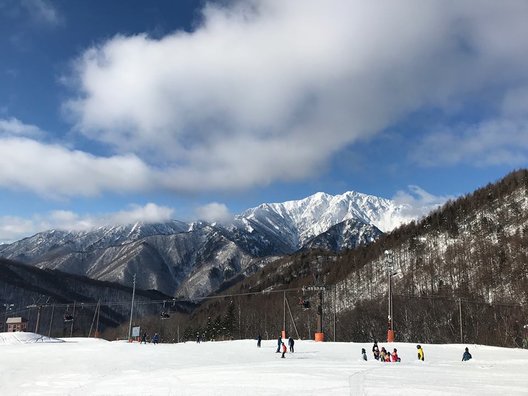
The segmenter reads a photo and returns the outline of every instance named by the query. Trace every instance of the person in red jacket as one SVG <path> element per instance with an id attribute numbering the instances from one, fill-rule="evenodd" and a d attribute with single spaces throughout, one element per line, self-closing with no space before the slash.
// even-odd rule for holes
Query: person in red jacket
<path id="1" fill-rule="evenodd" d="M 397 349 L 395 348 L 394 347 L 393 352 L 391 358 L 392 362 L 400 362 L 401 360 L 398 355 L 397 353 Z"/>
<path id="2" fill-rule="evenodd" d="M 281 358 L 285 358 L 285 353 L 287 352 L 287 348 L 284 342 L 282 342 L 282 354 Z"/>

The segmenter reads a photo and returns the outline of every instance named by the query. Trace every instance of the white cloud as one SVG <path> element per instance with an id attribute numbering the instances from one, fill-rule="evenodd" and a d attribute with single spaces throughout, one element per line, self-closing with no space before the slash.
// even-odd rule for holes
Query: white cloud
<path id="1" fill-rule="evenodd" d="M 7 137 L 0 139 L 0 156 L 2 163 L 0 170 L 0 185 L 8 188 L 35 192 L 44 196 L 55 198 L 78 196 L 95 196 L 105 191 L 141 191 L 150 188 L 152 179 L 157 177 L 154 171 L 150 169 L 139 159 L 133 155 L 123 155 L 108 157 L 97 157 L 85 152 L 68 149 L 58 145 L 44 144 L 32 139 Z"/>
<path id="2" fill-rule="evenodd" d="M 458 125 L 447 130 L 437 131 L 426 136 L 413 148 L 411 156 L 412 160 L 422 165 L 431 166 L 455 165 L 460 163 L 480 166 L 499 165 L 519 166 L 528 163 L 528 118 L 515 119 L 497 118 L 474 125 Z"/>
<path id="3" fill-rule="evenodd" d="M 399 190 L 392 199 L 399 205 L 404 205 L 405 209 L 402 215 L 411 219 L 418 219 L 426 215 L 435 209 L 441 206 L 449 200 L 457 198 L 453 196 L 437 196 L 429 193 L 420 187 L 415 185 L 408 185 L 408 191 Z"/>
<path id="4" fill-rule="evenodd" d="M 0 137 L 5 136 L 13 135 L 14 136 L 22 136 L 39 137 L 45 133 L 38 127 L 30 124 L 26 124 L 15 118 L 11 117 L 12 118 L 0 118 Z M 0 115 L 2 112 L 2 108 L 0 108 Z"/>
<path id="5" fill-rule="evenodd" d="M 213 222 L 226 223 L 232 220 L 233 216 L 225 204 L 218 203 L 216 202 L 212 202 L 196 209 L 196 213 L 199 220 L 203 220 L 209 222 Z"/>
<path id="6" fill-rule="evenodd" d="M 334 152 L 362 137 L 372 135 L 416 110 L 426 107 L 448 108 L 453 101 L 464 102 L 488 89 L 506 90 L 528 75 L 528 41 L 518 37 L 528 37 L 528 3 L 520 1 L 501 2 L 483 1 L 478 3 L 453 1 L 310 1 L 254 0 L 234 3 L 227 7 L 209 5 L 204 8 L 202 24 L 192 33 L 178 32 L 156 40 L 145 35 L 117 36 L 86 51 L 76 62 L 74 76 L 77 81 L 75 98 L 65 103 L 65 110 L 74 121 L 77 129 L 90 138 L 110 145 L 118 152 L 132 152 L 162 168 L 159 181 L 165 187 L 176 190 L 192 190 L 242 188 L 284 180 L 303 179 L 319 171 Z"/>
<path id="7" fill-rule="evenodd" d="M 62 17 L 54 6 L 50 1 L 46 0 L 22 0 L 20 4 L 24 7 L 29 14 L 34 20 L 48 25 L 55 26 L 61 23 Z"/>
<path id="8" fill-rule="evenodd" d="M 105 213 L 97 215 L 81 215 L 72 211 L 64 210 L 58 210 L 52 211 L 44 215 L 35 215 L 30 218 L 24 218 L 12 216 L 8 216 L 0 217 L 0 243 L 5 242 L 12 242 L 36 233 L 51 229 L 55 229 L 71 231 L 87 231 L 98 227 L 110 225 L 122 225 L 133 224 L 137 222 L 148 223 L 157 223 L 172 220 L 174 213 L 174 209 L 152 203 L 148 203 L 144 206 L 136 205 L 131 205 L 126 210 L 110 213 Z"/>

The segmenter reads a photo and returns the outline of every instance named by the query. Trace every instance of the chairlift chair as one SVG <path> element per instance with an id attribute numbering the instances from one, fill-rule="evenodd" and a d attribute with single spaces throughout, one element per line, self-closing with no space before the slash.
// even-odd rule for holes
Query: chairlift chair
<path id="1" fill-rule="evenodd" d="M 170 317 L 169 313 L 168 312 L 165 308 L 166 301 L 164 301 L 163 304 L 163 309 L 160 315 L 160 316 L 162 320 L 169 319 Z"/>

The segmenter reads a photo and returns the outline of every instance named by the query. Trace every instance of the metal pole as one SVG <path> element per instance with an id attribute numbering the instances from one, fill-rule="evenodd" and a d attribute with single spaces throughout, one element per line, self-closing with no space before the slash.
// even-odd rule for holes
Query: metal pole
<path id="1" fill-rule="evenodd" d="M 35 333 L 38 334 L 39 330 L 40 319 L 41 309 L 41 305 L 38 305 L 37 308 L 37 316 L 35 328 Z"/>
<path id="2" fill-rule="evenodd" d="M 333 331 L 334 335 L 333 339 L 335 343 L 336 341 L 336 324 L 337 306 L 337 285 L 334 285 L 334 314 Z"/>
<path id="3" fill-rule="evenodd" d="M 282 334 L 282 338 L 286 338 L 286 301 L 285 292 L 283 292 L 283 323 Z"/>
<path id="4" fill-rule="evenodd" d="M 70 331 L 70 337 L 72 337 L 73 333 L 74 324 L 75 320 L 75 311 L 76 303 L 75 300 L 73 306 L 72 319 Z"/>
<path id="5" fill-rule="evenodd" d="M 133 289 L 131 305 L 130 319 L 128 333 L 128 340 L 131 341 L 132 324 L 133 316 L 134 300 L 135 296 L 136 276 L 136 274 L 134 274 L 133 277 Z"/>
<path id="6" fill-rule="evenodd" d="M 389 276 L 389 309 L 388 313 L 389 323 L 389 330 L 393 330 L 393 321 L 392 302 L 392 273 L 390 273 Z"/>
<path id="7" fill-rule="evenodd" d="M 460 342 L 463 343 L 463 330 L 462 313 L 462 307 L 461 300 L 460 297 L 458 301 L 459 309 L 459 313 L 460 331 Z"/>
<path id="8" fill-rule="evenodd" d="M 285 299 L 290 316 L 290 318 L 297 336 L 298 339 L 300 339 L 300 335 L 299 334 L 293 317 L 289 303 L 287 299 Z"/>
<path id="9" fill-rule="evenodd" d="M 323 333 L 323 291 L 319 291 L 319 302 L 317 316 L 317 332 L 319 333 Z"/>
<path id="10" fill-rule="evenodd" d="M 48 337 L 51 337 L 52 325 L 53 325 L 54 309 L 54 304 L 52 304 L 52 310 L 51 314 L 50 323 L 48 331 Z"/>

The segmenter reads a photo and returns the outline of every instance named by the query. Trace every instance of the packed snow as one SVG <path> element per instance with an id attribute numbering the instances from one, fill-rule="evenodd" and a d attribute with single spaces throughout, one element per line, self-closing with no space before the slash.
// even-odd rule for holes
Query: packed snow
<path id="1" fill-rule="evenodd" d="M 264 340 L 260 349 L 254 340 L 167 344 L 144 344 L 83 338 L 50 339 L 31 333 L 0 333 L 0 395 L 263 395 L 460 395 L 528 395 L 528 350 L 502 348 L 478 345 L 467 345 L 474 358 L 466 363 L 461 361 L 465 345 L 422 345 L 425 352 L 425 362 L 417 361 L 415 344 L 400 343 L 380 344 L 390 350 L 396 347 L 402 361 L 398 363 L 381 363 L 372 358 L 371 350 L 372 344 L 295 341 L 295 353 L 287 353 L 284 359 L 276 352 L 277 340 Z M 361 359 L 361 348 L 366 348 L 368 355 L 368 362 Z"/>

